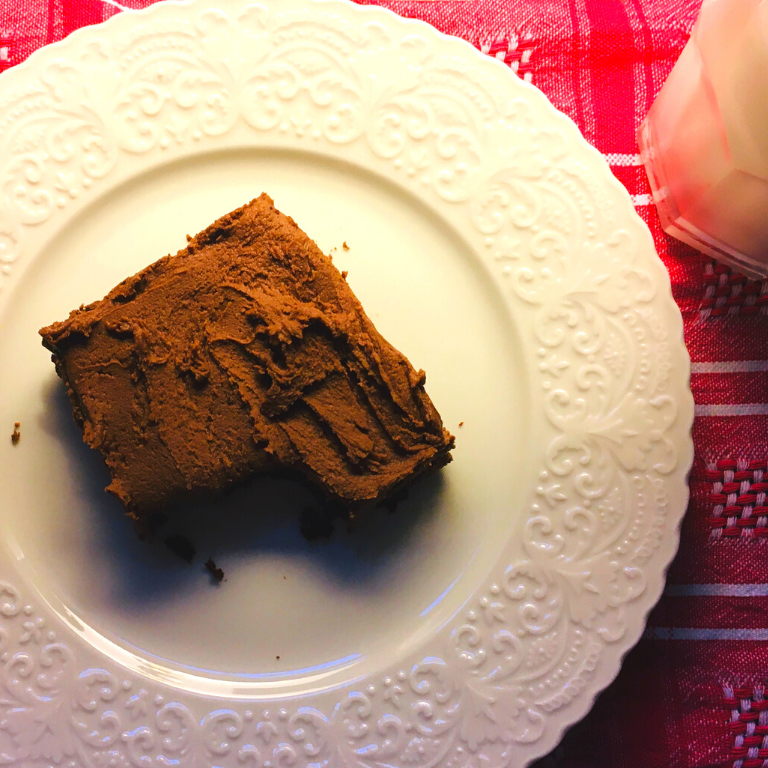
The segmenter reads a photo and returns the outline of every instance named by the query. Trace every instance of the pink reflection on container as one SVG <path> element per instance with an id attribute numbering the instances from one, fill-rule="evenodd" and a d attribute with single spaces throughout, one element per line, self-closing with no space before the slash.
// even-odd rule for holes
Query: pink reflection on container
<path id="1" fill-rule="evenodd" d="M 751 277 L 768 278 L 768 0 L 705 0 L 691 37 L 638 132 L 642 160 L 646 168 L 663 228 L 670 234 L 717 259 L 727 262 Z"/>

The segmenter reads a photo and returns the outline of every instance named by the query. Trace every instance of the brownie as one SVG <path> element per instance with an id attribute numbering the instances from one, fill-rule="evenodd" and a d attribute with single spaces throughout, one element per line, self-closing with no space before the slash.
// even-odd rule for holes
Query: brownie
<path id="1" fill-rule="evenodd" d="M 417 476 L 450 462 L 454 442 L 424 389 L 425 376 L 378 333 L 339 271 L 292 219 L 276 210 L 270 197 L 263 195 L 225 216 L 194 237 L 183 250 L 163 258 L 117 286 L 102 300 L 73 311 L 67 319 L 39 331 L 67 388 L 75 418 L 88 445 L 101 451 L 113 477 L 107 490 L 119 498 L 136 522 L 192 494 L 215 494 L 256 474 L 288 470 L 321 489 L 330 500 L 342 503 L 352 514 L 406 486 Z"/>

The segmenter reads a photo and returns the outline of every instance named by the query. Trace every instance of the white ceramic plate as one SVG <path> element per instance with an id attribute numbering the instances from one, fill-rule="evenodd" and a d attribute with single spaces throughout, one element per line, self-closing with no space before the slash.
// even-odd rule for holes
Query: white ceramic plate
<path id="1" fill-rule="evenodd" d="M 538 91 L 464 43 L 385 11 L 340 2 L 203 0 L 124 14 L 41 51 L 0 78 L 0 427 L 2 534 L 0 538 L 0 760 L 27 765 L 110 766 L 428 766 L 519 766 L 549 750 L 615 675 L 660 593 L 687 498 L 692 403 L 679 314 L 649 233 L 599 155 Z M 265 190 L 335 259 L 381 332 L 428 374 L 428 391 L 457 439 L 454 464 L 416 488 L 394 516 L 377 516 L 352 536 L 339 530 L 329 542 L 308 545 L 298 533 L 297 512 L 308 501 L 299 487 L 262 480 L 211 507 L 191 508 L 185 531 L 200 550 L 191 568 L 157 544 L 141 544 L 103 488 L 108 479 L 99 456 L 84 446 L 37 331 L 162 255 L 184 246 L 184 237 Z M 200 565 L 209 554 L 226 570 L 227 582 L 214 588 Z M 19 445 L 9 440 L 14 421 L 22 422 Z"/>

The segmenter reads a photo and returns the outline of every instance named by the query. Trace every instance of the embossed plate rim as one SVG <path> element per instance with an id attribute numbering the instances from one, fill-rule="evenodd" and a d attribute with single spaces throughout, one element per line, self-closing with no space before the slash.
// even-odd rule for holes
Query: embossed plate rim
<path id="1" fill-rule="evenodd" d="M 670 511 L 675 526 L 663 531 L 668 538 L 659 543 L 651 571 L 641 592 L 634 596 L 630 588 L 624 597 L 615 597 L 617 611 L 623 609 L 622 598 L 639 620 L 610 646 L 600 662 L 585 656 L 582 666 L 586 674 L 572 678 L 573 690 L 565 690 L 563 703 L 554 702 L 553 710 L 528 708 L 521 714 L 518 710 L 527 703 L 511 690 L 492 682 L 504 676 L 504 658 L 512 665 L 516 641 L 510 632 L 494 636 L 495 653 L 502 656 L 496 679 L 473 677 L 472 665 L 482 666 L 485 659 L 475 652 L 482 639 L 473 644 L 471 621 L 455 631 L 455 643 L 459 658 L 450 667 L 437 656 L 426 658 L 408 672 L 395 669 L 380 682 L 370 682 L 363 693 L 350 691 L 336 702 L 335 708 L 322 710 L 309 706 L 292 714 L 285 707 L 275 712 L 258 715 L 248 709 L 218 709 L 206 713 L 203 718 L 193 716 L 193 702 L 166 701 L 166 687 L 152 684 L 159 691 L 153 699 L 149 696 L 141 681 L 118 680 L 111 671 L 90 668 L 79 671 L 72 651 L 52 639 L 41 651 L 38 661 L 42 671 L 37 679 L 52 680 L 70 707 L 87 722 L 86 713 L 95 713 L 101 716 L 101 725 L 93 732 L 105 735 L 91 747 L 104 746 L 89 756 L 84 747 L 72 748 L 74 736 L 67 721 L 63 726 L 51 715 L 52 744 L 19 744 L 19 734 L 23 735 L 23 714 L 44 716 L 44 705 L 35 699 L 25 699 L 21 692 L 24 673 L 34 669 L 34 662 L 24 649 L 41 634 L 37 614 L 23 606 L 18 590 L 10 584 L 0 584 L 4 599 L 0 607 L 4 622 L 0 627 L 5 634 L 5 624 L 18 629 L 19 652 L 3 660 L 3 681 L 12 695 L 18 688 L 21 704 L 0 720 L 0 731 L 9 730 L 14 736 L 20 760 L 48 758 L 58 762 L 74 755 L 87 765 L 101 763 L 118 766 L 125 760 L 140 768 L 153 762 L 147 755 L 166 732 L 176 734 L 176 726 L 192 733 L 198 741 L 184 741 L 184 736 L 156 747 L 161 750 L 159 757 L 176 753 L 191 762 L 218 759 L 230 754 L 230 742 L 239 742 L 238 761 L 252 760 L 257 764 L 278 764 L 286 756 L 324 764 L 389 765 L 411 762 L 423 768 L 433 765 L 463 765 L 467 759 L 484 755 L 495 765 L 528 762 L 545 753 L 561 738 L 563 731 L 586 713 L 597 694 L 617 675 L 623 655 L 639 640 L 648 613 L 661 595 L 665 573 L 679 544 L 679 529 L 688 496 L 687 479 L 693 460 L 691 436 L 693 403 L 687 383 L 690 367 L 683 340 L 682 320 L 673 299 L 668 275 L 659 262 L 643 264 L 654 274 L 647 276 L 654 290 L 664 295 L 656 303 L 663 304 L 676 368 L 673 374 L 679 379 L 674 403 L 678 409 L 672 421 L 679 456 L 670 490 L 677 508 Z M 436 47 L 466 60 L 468 64 L 509 79 L 510 100 L 517 93 L 526 95 L 518 100 L 552 118 L 570 136 L 579 136 L 573 148 L 589 159 L 588 166 L 596 172 L 598 186 L 621 200 L 621 216 L 641 233 L 647 251 L 650 234 L 631 203 L 628 193 L 610 172 L 604 158 L 581 137 L 573 121 L 557 111 L 537 88 L 516 78 L 502 63 L 481 54 L 468 43 L 440 33 L 424 22 L 401 18 L 389 10 L 371 6 L 358 6 L 338 0 L 313 0 L 302 8 L 342 14 L 344 20 L 361 28 L 365 20 L 379 21 L 383 28 L 414 30 Z M 120 14 L 98 26 L 78 30 L 66 39 L 41 50 L 0 78 L 0 89 L 8 82 L 23 83 L 23 78 L 57 54 L 81 45 L 96 33 L 128 28 L 132 19 L 147 20 L 169 8 L 191 9 L 207 7 L 202 0 L 169 0 L 142 10 Z M 154 724 L 128 730 L 114 730 L 120 722 L 108 703 L 125 697 L 125 712 L 155 707 Z M 444 732 L 427 724 L 433 708 L 445 702 L 451 703 L 457 693 L 459 715 Z M 477 603 L 490 625 L 509 607 L 493 601 L 503 590 L 496 583 Z M 258 720 L 260 726 L 280 732 L 288 750 L 267 752 L 272 742 L 265 738 L 260 753 L 256 736 L 245 735 Z M 503 724 L 491 724 L 481 712 L 465 711 L 485 699 L 488 707 L 496 703 L 494 696 L 502 700 L 500 714 L 506 718 Z M 414 717 L 404 722 L 391 711 L 400 697 L 410 699 Z M 376 725 L 380 740 L 356 751 L 376 717 L 377 707 L 382 714 Z M 207 4 L 210 9 L 225 7 L 240 10 L 258 5 L 239 0 Z M 544 243 L 540 258 L 547 259 L 560 246 Z M 613 243 L 609 239 L 597 245 L 620 247 L 622 238 Z M 541 149 L 540 157 L 550 160 L 559 156 Z M 574 570 L 566 575 L 576 583 L 582 575 Z M 60 657 L 63 671 L 57 678 L 55 659 Z M 469 644 L 461 648 L 462 634 L 469 634 Z M 317 744 L 306 735 L 311 728 L 316 735 Z M 512 574 L 523 579 L 532 575 L 522 571 Z M 635 254 L 618 250 L 619 255 L 634 258 Z M 272 12 L 278 15 L 283 9 L 278 2 Z M 513 599 L 514 588 L 509 584 L 508 598 Z M 293 705 L 297 697 L 291 696 L 284 703 Z M 486 688 L 475 690 L 471 685 L 482 683 Z M 582 618 L 585 628 L 591 619 Z M 505 619 L 499 618 L 505 632 Z M 581 509 L 584 520 L 589 515 Z M 13 678 L 13 669 L 20 670 Z M 502 654 L 506 645 L 508 656 Z"/>

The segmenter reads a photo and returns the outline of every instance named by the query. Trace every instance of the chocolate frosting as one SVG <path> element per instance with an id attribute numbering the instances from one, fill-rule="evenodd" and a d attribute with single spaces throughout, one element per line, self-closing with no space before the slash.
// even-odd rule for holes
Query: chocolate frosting
<path id="1" fill-rule="evenodd" d="M 131 515 L 138 518 L 192 493 L 217 492 L 256 473 L 291 468 L 352 510 L 387 496 L 423 472 L 447 464 L 454 443 L 424 389 L 425 376 L 377 332 L 341 274 L 292 219 L 277 211 L 268 195 L 264 195 L 224 217 L 190 240 L 185 250 L 162 259 L 117 286 L 103 300 L 71 312 L 69 318 L 39 331 L 68 390 L 76 421 L 83 428 L 85 442 L 102 452 L 113 476 L 107 490 L 119 497 Z"/>

